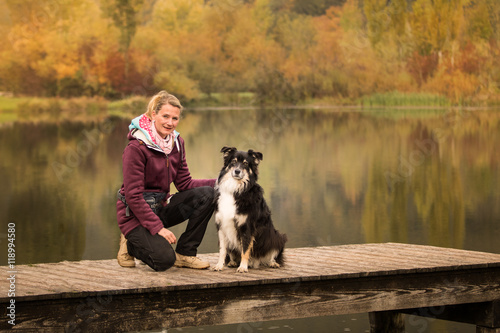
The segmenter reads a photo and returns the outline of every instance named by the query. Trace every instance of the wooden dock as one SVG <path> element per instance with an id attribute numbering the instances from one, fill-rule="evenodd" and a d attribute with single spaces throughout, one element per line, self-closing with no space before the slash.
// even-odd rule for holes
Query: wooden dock
<path id="1" fill-rule="evenodd" d="M 114 259 L 15 266 L 15 327 L 8 323 L 9 305 L 12 298 L 8 296 L 10 269 L 5 266 L 0 267 L 0 302 L 3 313 L 0 329 L 12 329 L 21 331 L 68 332 L 118 332 L 205 325 L 212 325 L 343 314 L 370 313 L 371 332 L 404 332 L 403 314 L 415 314 L 475 324 L 480 333 L 500 333 L 500 254 L 495 254 L 427 246 L 391 243 L 286 249 L 287 265 L 279 269 L 262 268 L 249 270 L 247 274 L 237 273 L 233 267 L 220 272 L 172 268 L 165 272 L 155 272 L 147 266 L 138 264 L 136 268 L 121 268 Z M 217 262 L 217 254 L 199 254 L 213 265 Z"/>

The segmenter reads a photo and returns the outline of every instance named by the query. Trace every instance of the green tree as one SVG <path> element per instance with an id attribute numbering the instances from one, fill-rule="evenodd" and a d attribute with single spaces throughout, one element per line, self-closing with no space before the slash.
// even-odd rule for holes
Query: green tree
<path id="1" fill-rule="evenodd" d="M 111 18 L 115 26 L 119 30 L 120 34 L 119 42 L 125 63 L 125 79 L 128 80 L 130 63 L 129 50 L 132 40 L 136 32 L 139 18 L 138 14 L 141 10 L 145 0 L 106 0 L 102 2 L 102 7 L 103 11 L 107 17 Z"/>

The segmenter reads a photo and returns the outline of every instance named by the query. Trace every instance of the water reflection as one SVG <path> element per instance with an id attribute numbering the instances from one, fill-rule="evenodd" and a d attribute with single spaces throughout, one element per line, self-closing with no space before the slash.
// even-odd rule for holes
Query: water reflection
<path id="1" fill-rule="evenodd" d="M 500 193 L 500 113 L 493 111 L 432 111 L 404 113 L 400 111 L 365 112 L 318 110 L 255 110 L 186 112 L 178 128 L 186 142 L 188 162 L 193 176 L 199 178 L 216 177 L 222 162 L 220 147 L 229 145 L 244 149 L 252 148 L 264 153 L 260 171 L 260 181 L 272 210 L 276 227 L 289 235 L 288 246 L 293 247 L 388 241 L 425 244 L 490 251 L 500 253 Z M 93 122 L 35 123 L 18 123 L 0 128 L 1 147 L 0 178 L 3 188 L 0 194 L 0 207 L 6 222 L 16 222 L 17 264 L 70 260 L 115 258 L 119 236 L 115 214 L 115 192 L 121 183 L 121 155 L 125 146 L 128 120 L 109 119 Z M 201 253 L 218 251 L 215 228 L 212 224 L 200 249 Z M 180 233 L 183 226 L 173 231 Z"/>
<path id="2" fill-rule="evenodd" d="M 82 259 L 89 250 L 97 258 L 109 257 L 109 247 L 104 250 L 100 241 L 115 238 L 116 230 L 112 222 L 115 218 L 114 200 L 110 191 L 121 179 L 119 161 L 122 155 L 115 147 L 122 148 L 124 141 L 122 134 L 125 123 L 112 121 L 108 133 L 100 130 L 103 122 L 97 123 L 68 122 L 57 124 L 46 123 L 42 124 L 19 123 L 0 128 L 0 139 L 2 143 L 0 150 L 2 156 L 0 177 L 4 188 L 0 196 L 0 204 L 6 221 L 16 223 L 16 264 Z M 95 136 L 88 136 L 92 131 L 99 129 Z M 94 232 L 98 233 L 100 237 L 92 237 Z"/>

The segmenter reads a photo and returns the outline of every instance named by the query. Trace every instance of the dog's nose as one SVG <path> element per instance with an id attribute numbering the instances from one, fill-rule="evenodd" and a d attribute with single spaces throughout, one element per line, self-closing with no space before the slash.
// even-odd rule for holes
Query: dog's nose
<path id="1" fill-rule="evenodd" d="M 237 175 L 239 175 L 241 171 L 242 170 L 236 169 L 235 168 L 234 173 Z"/>

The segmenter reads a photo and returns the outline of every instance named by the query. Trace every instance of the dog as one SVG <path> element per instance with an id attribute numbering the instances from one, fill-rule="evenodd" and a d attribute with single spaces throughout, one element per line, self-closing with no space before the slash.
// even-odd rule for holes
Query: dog
<path id="1" fill-rule="evenodd" d="M 258 175 L 258 167 L 263 158 L 263 154 L 252 150 L 245 151 L 239 151 L 234 147 L 223 147 L 220 152 L 223 153 L 224 163 L 217 180 L 215 218 L 219 241 L 219 258 L 214 270 L 221 271 L 226 263 L 230 267 L 238 267 L 237 272 L 242 273 L 248 272 L 248 267 L 258 268 L 260 264 L 274 268 L 284 266 L 284 247 L 288 237 L 276 230 L 271 219 L 271 212 L 263 196 L 264 192 L 262 187 L 257 183 Z"/>

